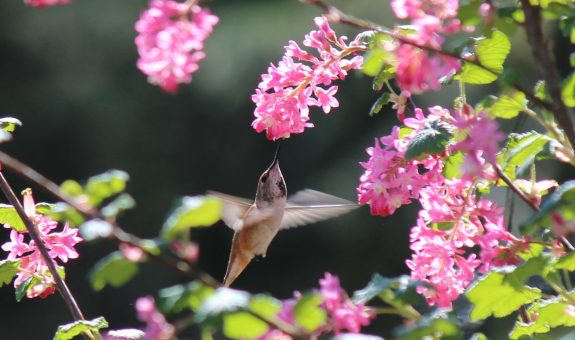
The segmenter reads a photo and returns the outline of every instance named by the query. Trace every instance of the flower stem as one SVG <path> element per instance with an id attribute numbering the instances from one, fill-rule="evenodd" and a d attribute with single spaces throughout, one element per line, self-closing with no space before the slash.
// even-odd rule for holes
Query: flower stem
<path id="1" fill-rule="evenodd" d="M 2 173 L 0 171 L 0 188 L 8 200 L 13 206 L 24 223 L 29 234 L 39 250 L 43 260 L 46 264 L 56 284 L 56 286 L 60 294 L 66 303 L 72 315 L 76 321 L 83 320 L 85 319 L 76 301 L 65 282 L 58 273 L 56 266 L 49 254 L 49 252 L 34 224 L 26 214 L 22 205 Z"/>

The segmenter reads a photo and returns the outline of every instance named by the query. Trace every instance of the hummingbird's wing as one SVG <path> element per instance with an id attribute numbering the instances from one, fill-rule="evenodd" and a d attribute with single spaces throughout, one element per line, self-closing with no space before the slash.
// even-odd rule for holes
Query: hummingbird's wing
<path id="1" fill-rule="evenodd" d="M 279 229 L 285 229 L 299 226 L 335 217 L 348 212 L 360 206 L 350 201 L 331 195 L 309 189 L 305 189 L 288 198 L 283 218 Z"/>
<path id="2" fill-rule="evenodd" d="M 238 231 L 243 227 L 242 218 L 246 213 L 252 204 L 254 202 L 247 199 L 234 196 L 214 191 L 208 191 L 207 194 L 214 197 L 218 198 L 223 204 L 223 206 L 221 214 L 221 218 L 227 226 L 236 231 Z"/>

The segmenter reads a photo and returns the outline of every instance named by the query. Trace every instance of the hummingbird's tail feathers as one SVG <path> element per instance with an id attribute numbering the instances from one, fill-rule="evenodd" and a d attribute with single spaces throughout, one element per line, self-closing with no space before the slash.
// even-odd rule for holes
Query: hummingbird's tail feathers
<path id="1" fill-rule="evenodd" d="M 232 251 L 231 251 L 225 276 L 224 275 L 223 285 L 228 288 L 243 271 L 251 261 L 251 257 L 248 256 L 243 252 L 237 249 L 238 245 L 237 240 L 237 232 L 233 239 L 232 246 Z"/>
<path id="2" fill-rule="evenodd" d="M 359 207 L 359 205 L 350 201 L 331 195 L 310 189 L 306 189 L 296 193 L 296 194 L 289 198 L 286 206 L 281 224 L 279 229 L 286 229 L 304 225 L 332 218 L 346 213 Z"/>

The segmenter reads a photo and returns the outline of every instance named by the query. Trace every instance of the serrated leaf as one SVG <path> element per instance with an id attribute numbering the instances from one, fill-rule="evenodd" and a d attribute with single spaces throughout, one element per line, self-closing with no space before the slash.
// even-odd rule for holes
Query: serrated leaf
<path id="1" fill-rule="evenodd" d="M 22 122 L 19 120 L 15 118 L 11 117 L 3 117 L 5 118 L 0 118 L 0 129 L 5 131 L 8 132 L 12 132 L 15 130 L 16 126 L 22 126 Z"/>
<path id="2" fill-rule="evenodd" d="M 0 287 L 7 284 L 11 283 L 18 270 L 21 263 L 21 260 L 2 260 L 0 263 Z"/>
<path id="3" fill-rule="evenodd" d="M 541 152 L 550 141 L 549 137 L 540 134 L 534 131 L 530 131 L 522 134 L 509 134 L 506 146 L 504 147 L 499 156 L 499 162 L 504 173 L 513 181 L 519 173 L 520 174 L 533 164 L 539 152 Z"/>
<path id="4" fill-rule="evenodd" d="M 573 251 L 560 258 L 557 262 L 553 264 L 553 268 L 556 269 L 562 269 L 570 271 L 575 271 L 575 251 Z"/>
<path id="5" fill-rule="evenodd" d="M 101 259 L 90 272 L 89 276 L 93 289 L 97 291 L 103 289 L 106 285 L 110 285 L 113 287 L 120 287 L 129 281 L 138 271 L 138 265 L 124 258 L 122 254 L 118 251 L 116 251 Z"/>
<path id="6" fill-rule="evenodd" d="M 509 40 L 504 33 L 494 30 L 490 38 L 485 37 L 477 39 L 476 46 L 476 56 L 479 63 L 490 71 L 469 62 L 464 62 L 461 73 L 454 78 L 460 80 L 466 83 L 475 84 L 487 84 L 496 80 L 498 76 L 503 70 L 503 64 L 510 51 L 511 46 Z"/>
<path id="7" fill-rule="evenodd" d="M 546 262 L 540 258 L 535 258 L 530 260 L 524 265 L 517 268 L 509 267 L 505 267 L 497 271 L 490 272 L 478 280 L 469 287 L 465 295 L 473 305 L 470 317 L 471 321 L 483 320 L 492 315 L 496 317 L 503 317 L 510 314 L 515 311 L 521 306 L 532 302 L 541 297 L 541 290 L 527 286 L 523 284 L 530 276 L 541 274 Z"/>
<path id="8" fill-rule="evenodd" d="M 320 295 L 314 294 L 306 294 L 298 301 L 294 307 L 294 315 L 296 323 L 308 332 L 313 332 L 323 325 L 327 319 L 327 313 L 320 306 L 324 299 Z"/>
<path id="9" fill-rule="evenodd" d="M 26 227 L 24 223 L 12 205 L 0 204 L 0 223 L 4 224 L 8 224 L 11 228 L 17 231 L 25 231 Z"/>
<path id="10" fill-rule="evenodd" d="M 89 178 L 85 187 L 85 192 L 93 205 L 98 205 L 105 199 L 115 195 L 125 190 L 128 179 L 129 181 L 129 176 L 126 172 L 118 170 L 110 170 L 102 174 L 94 176 Z"/>
<path id="11" fill-rule="evenodd" d="M 527 103 L 524 92 L 517 91 L 510 95 L 501 95 L 498 99 L 494 104 L 489 110 L 490 115 L 492 118 L 496 118 L 511 119 L 515 117 L 526 107 Z"/>
<path id="12" fill-rule="evenodd" d="M 268 324 L 265 322 L 246 312 L 235 312 L 224 315 L 223 320 L 223 332 L 226 337 L 232 339 L 254 339 L 259 337 L 265 333 L 269 328 Z"/>
<path id="13" fill-rule="evenodd" d="M 109 222 L 102 220 L 97 219 L 93 219 L 86 222 L 80 225 L 79 230 L 80 228 L 80 234 L 85 241 L 92 241 L 99 238 L 106 238 L 112 235 L 113 227 Z"/>
<path id="14" fill-rule="evenodd" d="M 20 302 L 24 296 L 25 296 L 27 291 L 31 288 L 37 285 L 40 281 L 38 278 L 34 277 L 30 277 L 25 280 L 17 287 L 16 286 L 15 292 L 16 302 Z"/>
<path id="15" fill-rule="evenodd" d="M 215 289 L 197 281 L 195 281 L 185 285 L 178 285 L 163 289 L 159 291 L 158 305 L 161 310 L 167 313 L 178 313 L 184 310 L 188 309 L 194 312 L 197 312 L 206 299 L 213 295 L 215 291 Z"/>
<path id="16" fill-rule="evenodd" d="M 452 137 L 452 126 L 444 122 L 437 120 L 425 124 L 423 128 L 415 134 L 409 143 L 404 157 L 409 160 L 425 155 L 433 155 L 442 153 Z"/>
<path id="17" fill-rule="evenodd" d="M 73 338 L 78 335 L 87 333 L 92 332 L 98 335 L 100 329 L 109 327 L 107 322 L 103 317 L 99 317 L 91 320 L 81 320 L 71 323 L 64 325 L 59 326 L 53 340 L 68 340 Z"/>
<path id="18" fill-rule="evenodd" d="M 384 105 L 388 103 L 389 102 L 390 94 L 389 92 L 384 92 L 375 102 L 372 106 L 370 110 L 369 115 L 372 116 L 380 112 Z"/>
<path id="19" fill-rule="evenodd" d="M 225 313 L 233 312 L 246 309 L 249 305 L 250 297 L 249 293 L 224 287 L 220 287 L 202 303 L 196 315 L 196 319 L 201 322 L 205 320 L 209 317 L 219 315 Z"/>
<path id="20" fill-rule="evenodd" d="M 562 84 L 562 93 L 561 91 L 563 101 L 567 107 L 575 107 L 575 73 L 572 73 Z"/>
<path id="21" fill-rule="evenodd" d="M 547 198 L 541 205 L 539 211 L 534 214 L 524 222 L 520 224 L 520 228 L 523 233 L 529 233 L 534 226 L 543 225 L 550 225 L 549 217 L 552 212 L 557 212 L 562 214 L 568 218 L 575 218 L 575 179 L 564 183 Z"/>
<path id="22" fill-rule="evenodd" d="M 553 328 L 562 326 L 565 327 L 571 327 L 575 326 L 575 318 L 572 317 L 566 314 L 565 310 L 570 305 L 561 298 L 552 298 L 533 305 L 528 309 L 528 313 L 537 316 L 533 322 L 527 324 L 519 321 L 518 320 L 510 334 L 510 339 L 518 339 L 522 336 L 526 335 L 530 336 L 536 334 L 547 333 Z"/>
<path id="23" fill-rule="evenodd" d="M 259 294 L 259 295 L 253 296 L 250 302 L 249 307 L 252 312 L 264 318 L 268 319 L 273 317 L 282 310 L 282 302 L 268 295 Z"/>
<path id="24" fill-rule="evenodd" d="M 198 196 L 186 197 L 182 198 L 180 205 L 174 209 L 164 224 L 162 231 L 162 236 L 168 240 L 172 240 L 180 233 L 190 228 L 211 226 L 219 220 L 222 207 L 221 201 L 214 197 Z"/>

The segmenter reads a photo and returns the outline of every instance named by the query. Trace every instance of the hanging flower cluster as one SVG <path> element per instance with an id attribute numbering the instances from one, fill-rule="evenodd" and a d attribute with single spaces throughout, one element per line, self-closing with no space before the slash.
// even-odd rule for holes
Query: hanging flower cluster
<path id="1" fill-rule="evenodd" d="M 295 41 L 290 41 L 285 48 L 285 54 L 277 66 L 273 64 L 268 68 L 268 72 L 264 74 L 251 100 L 257 105 L 254 112 L 255 118 L 251 126 L 258 132 L 266 131 L 267 139 L 276 140 L 282 138 L 287 138 L 293 133 L 302 133 L 304 129 L 313 126 L 309 121 L 309 106 L 321 107 L 325 113 L 329 113 L 333 107 L 338 107 L 339 103 L 335 97 L 338 87 L 331 84 L 338 79 L 343 80 L 350 70 L 361 68 L 363 60 L 361 56 L 353 56 L 357 52 L 366 49 L 359 37 L 347 44 L 346 37 L 337 37 L 324 16 L 313 19 L 318 29 L 307 34 L 303 42 L 304 46 L 316 50 L 317 55 L 302 49 Z"/>
<path id="2" fill-rule="evenodd" d="M 55 282 L 36 244 L 33 240 L 26 241 L 28 232 L 26 230 L 22 231 L 17 231 L 12 229 L 10 233 L 10 241 L 6 242 L 1 247 L 4 251 L 8 252 L 7 260 L 20 260 L 20 264 L 13 287 L 17 288 L 23 284 L 32 284 L 31 288 L 27 290 L 27 297 L 31 298 L 39 296 L 45 297 L 51 294 L 55 291 Z M 37 213 L 35 204 L 30 189 L 24 192 L 24 208 L 28 217 L 32 220 L 49 252 L 49 256 L 54 260 L 58 259 L 64 263 L 79 256 L 75 249 L 75 245 L 83 240 L 78 235 L 78 228 L 71 228 L 66 224 L 61 231 L 57 231 L 58 227 L 58 223 L 49 217 Z M 10 228 L 7 223 L 3 227 Z"/>
<path id="3" fill-rule="evenodd" d="M 198 62 L 205 58 L 204 47 L 204 41 L 208 38 L 219 19 L 208 10 L 203 8 L 196 4 L 182 3 L 171 0 L 151 0 L 149 8 L 142 13 L 139 20 L 135 23 L 135 28 L 138 34 L 135 40 L 139 55 L 137 66 L 147 76 L 150 83 L 158 85 L 167 92 L 176 93 L 179 84 L 191 82 L 192 78 L 191 74 L 199 69 Z"/>

